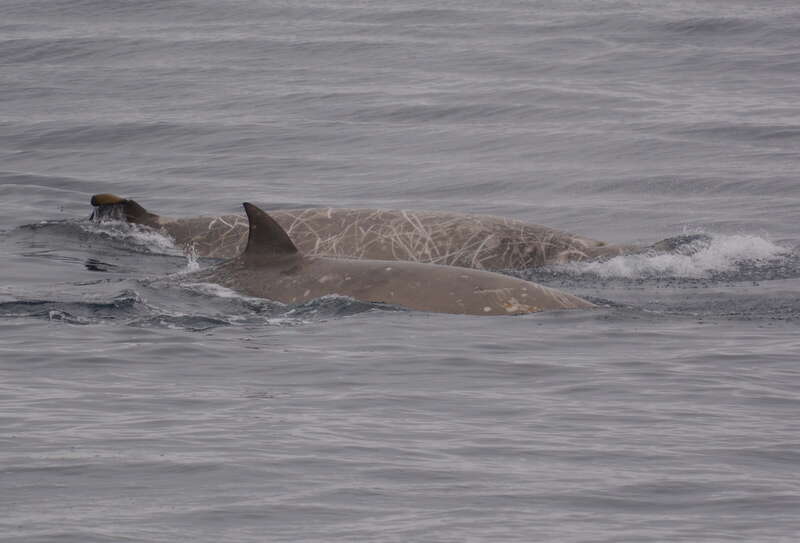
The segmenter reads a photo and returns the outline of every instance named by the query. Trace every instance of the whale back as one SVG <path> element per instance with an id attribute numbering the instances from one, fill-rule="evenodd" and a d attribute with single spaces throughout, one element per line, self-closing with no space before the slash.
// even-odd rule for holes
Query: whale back
<path id="1" fill-rule="evenodd" d="M 270 214 L 302 253 L 309 256 L 407 261 L 439 264 L 486 270 L 527 269 L 552 263 L 612 256 L 637 251 L 637 247 L 608 245 L 596 240 L 539 225 L 501 217 L 447 212 L 369 209 L 325 208 L 271 210 Z M 111 217 L 154 226 L 174 238 L 176 244 L 202 257 L 229 259 L 244 253 L 250 233 L 247 217 L 240 215 L 175 219 L 160 217 L 143 209 L 136 202 L 111 195 L 97 195 L 91 199 L 98 215 L 107 206 L 114 208 L 124 206 L 124 217 Z"/>
<path id="2" fill-rule="evenodd" d="M 245 294 L 291 304 L 303 303 L 329 295 L 346 296 L 366 302 L 375 302 L 432 312 L 477 315 L 515 315 L 554 309 L 592 308 L 593 304 L 578 297 L 526 281 L 493 272 L 416 262 L 315 257 L 303 256 L 280 225 L 266 213 L 251 204 L 244 204 L 250 224 L 247 246 L 243 254 L 214 267 L 191 274 L 194 280 L 213 282 Z"/>
<path id="3" fill-rule="evenodd" d="M 302 253 L 313 256 L 422 262 L 488 270 L 526 269 L 561 260 L 580 260 L 595 257 L 599 251 L 620 252 L 597 241 L 546 227 L 505 218 L 448 212 L 333 208 L 271 209 L 270 214 L 284 229 Z M 231 258 L 242 253 L 247 244 L 248 226 L 246 217 L 238 215 L 226 215 L 215 217 L 200 217 L 174 220 L 162 219 L 161 228 L 173 237 L 178 245 L 193 249 L 200 256 L 216 258 Z"/>

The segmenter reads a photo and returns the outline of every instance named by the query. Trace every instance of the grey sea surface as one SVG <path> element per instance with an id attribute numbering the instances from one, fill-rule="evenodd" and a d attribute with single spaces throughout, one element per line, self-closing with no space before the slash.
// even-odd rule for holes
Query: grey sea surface
<path id="1" fill-rule="evenodd" d="M 800 5 L 793 1 L 498 1 L 236 1 L 3 0 L 0 10 L 0 542 L 350 541 L 794 541 L 800 531 L 800 58 Z M 492 318 L 419 313 L 331 296 L 296 307 L 247 297 L 214 285 L 193 283 L 185 273 L 216 262 L 188 257 L 160 234 L 123 224 L 90 222 L 89 196 L 103 191 L 128 196 L 168 216 L 238 213 L 244 200 L 269 208 L 325 206 L 428 209 L 501 215 L 616 243 L 646 242 L 702 232 L 709 240 L 695 250 L 506 272 L 589 298 L 599 309 Z"/>

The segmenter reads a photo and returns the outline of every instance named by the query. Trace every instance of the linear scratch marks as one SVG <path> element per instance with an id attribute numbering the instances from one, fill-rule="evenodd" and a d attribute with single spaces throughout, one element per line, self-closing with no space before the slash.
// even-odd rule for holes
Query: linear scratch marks
<path id="1" fill-rule="evenodd" d="M 482 250 L 491 236 L 487 236 L 481 243 L 476 250 L 473 255 L 472 262 L 472 266 L 470 267 L 477 268 L 482 268 L 479 258 Z"/>
<path id="2" fill-rule="evenodd" d="M 492 270 L 531 268 L 555 261 L 580 260 L 606 254 L 619 254 L 624 248 L 603 245 L 597 241 L 544 227 L 505 218 L 442 212 L 365 209 L 310 208 L 270 211 L 271 215 L 283 226 L 300 251 L 309 255 L 355 258 L 416 261 Z M 230 258 L 243 251 L 247 238 L 247 222 L 245 216 L 229 216 L 186 219 L 165 222 L 163 228 L 183 246 L 195 246 L 199 256 Z"/>

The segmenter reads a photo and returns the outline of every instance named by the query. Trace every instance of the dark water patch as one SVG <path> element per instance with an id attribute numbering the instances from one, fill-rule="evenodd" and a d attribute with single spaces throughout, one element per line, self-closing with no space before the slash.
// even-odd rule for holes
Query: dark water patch
<path id="1" fill-rule="evenodd" d="M 127 40 L 120 38 L 49 38 L 21 38 L 0 40 L 0 63 L 5 64 L 49 63 L 56 64 L 65 63 L 100 55 L 105 56 L 113 53 L 114 49 L 121 50 L 135 49 L 144 43 L 137 40 Z"/>
<path id="2" fill-rule="evenodd" d="M 205 316 L 195 316 L 155 315 L 129 322 L 128 325 L 138 327 L 149 328 L 147 327 L 178 329 L 194 332 L 200 332 L 224 326 L 230 326 L 232 323 L 224 319 Z"/>
<path id="3" fill-rule="evenodd" d="M 34 148 L 39 149 L 59 149 L 82 148 L 86 146 L 111 147 L 136 143 L 149 146 L 169 144 L 174 147 L 176 140 L 199 137 L 215 132 L 208 127 L 193 125 L 157 121 L 155 122 L 127 122 L 83 124 L 55 123 L 51 122 L 37 123 L 23 127 L 16 133 L 7 133 L 4 137 L 0 135 L 0 144 L 4 144 L 7 148 L 18 149 Z"/>
<path id="4" fill-rule="evenodd" d="M 67 220 L 63 221 L 45 221 L 21 226 L 7 233 L 6 240 L 14 244 L 16 253 L 25 257 L 73 263 L 92 271 L 112 271 L 134 273 L 171 273 L 186 268 L 188 258 L 172 244 L 172 240 L 149 228 L 123 222 L 109 222 L 95 223 L 88 220 Z"/>
<path id="5" fill-rule="evenodd" d="M 143 287 L 142 294 L 149 302 L 151 314 L 130 324 L 137 326 L 171 327 L 197 331 L 210 329 L 220 326 L 260 327 L 267 326 L 291 326 L 352 316 L 375 311 L 404 311 L 404 308 L 378 303 L 364 302 L 347 297 L 334 295 L 314 299 L 302 304 L 285 304 L 271 300 L 244 296 L 218 285 L 207 283 L 184 283 L 182 275 L 138 282 Z"/>
<path id="6" fill-rule="evenodd" d="M 0 191 L 5 198 L 9 198 L 16 193 L 18 198 L 26 195 L 30 198 L 41 198 L 44 193 L 50 194 L 54 192 L 63 194 L 69 192 L 84 194 L 90 193 L 92 189 L 96 187 L 96 183 L 75 177 L 56 175 L 45 175 L 26 172 L 8 171 L 0 171 Z"/>
<path id="7" fill-rule="evenodd" d="M 448 104 L 419 104 L 387 105 L 369 109 L 365 109 L 352 114 L 348 117 L 354 121 L 376 122 L 376 121 L 420 124 L 455 123 L 491 123 L 495 122 L 504 124 L 522 122 L 535 116 L 541 110 L 540 106 L 524 104 L 494 103 L 473 103 L 460 105 Z"/>
<path id="8" fill-rule="evenodd" d="M 603 31 L 610 32 L 607 36 L 612 37 L 624 43 L 636 43 L 642 45 L 658 44 L 664 47 L 687 46 L 702 48 L 745 47 L 750 50 L 747 46 L 770 47 L 780 47 L 788 44 L 793 33 L 793 24 L 797 18 L 797 10 L 777 6 L 773 9 L 760 9 L 752 5 L 747 8 L 739 7 L 732 9 L 719 4 L 717 9 L 706 10 L 698 9 L 688 17 L 689 12 L 681 10 L 677 13 L 663 14 L 659 17 L 645 18 L 634 12 L 620 13 L 619 17 L 598 17 L 598 21 L 604 22 L 601 27 Z"/>
<path id="9" fill-rule="evenodd" d="M 204 283 L 185 283 L 183 275 L 179 274 L 174 276 L 141 281 L 140 284 L 146 289 L 149 299 L 164 307 L 180 308 L 183 313 L 215 312 L 220 314 L 241 315 L 260 315 L 267 316 L 280 314 L 286 306 L 280 303 L 264 299 L 241 296 L 230 290 L 214 284 Z"/>
<path id="10" fill-rule="evenodd" d="M 377 310 L 384 311 L 408 311 L 402 307 L 374 302 L 366 302 L 343 296 L 333 295 L 321 297 L 293 307 L 286 311 L 286 316 L 314 320 L 323 320 L 329 318 L 344 317 Z"/>
<path id="11" fill-rule="evenodd" d="M 588 286 L 585 281 L 574 282 L 557 280 L 552 282 L 540 281 L 544 284 L 578 294 L 606 310 L 598 315 L 599 319 L 622 323 L 640 322 L 653 323 L 688 319 L 703 324 L 723 321 L 750 322 L 759 326 L 777 322 L 800 324 L 800 288 L 793 286 L 780 287 L 747 283 L 728 283 L 717 285 L 695 281 L 632 282 L 616 281 L 605 281 Z"/>
<path id="12" fill-rule="evenodd" d="M 103 292 L 116 283 L 95 282 L 78 285 L 62 285 L 56 289 L 55 296 L 63 299 L 14 299 L 0 303 L 0 318 L 17 319 L 42 319 L 82 325 L 115 324 L 119 326 L 172 329 L 196 332 L 231 326 L 261 326 L 279 324 L 295 324 L 307 320 L 307 316 L 301 317 L 289 316 L 285 306 L 264 300 L 249 300 L 236 297 L 216 297 L 209 295 L 202 296 L 196 291 L 166 287 L 162 280 L 138 282 L 136 291 L 126 290 L 106 298 Z M 20 298 L 10 292 L 4 298 Z M 329 311 L 325 316 L 336 316 L 337 311 Z M 78 295 L 85 299 L 74 300 Z"/>
<path id="13" fill-rule="evenodd" d="M 702 37 L 712 35 L 722 35 L 726 37 L 734 37 L 738 34 L 753 32 L 763 29 L 765 25 L 754 19 L 730 17 L 693 17 L 689 18 L 660 23 L 656 24 L 667 32 L 679 34 L 683 36 L 695 36 Z"/>
<path id="14" fill-rule="evenodd" d="M 740 9 L 736 16 L 725 16 L 691 17 L 662 21 L 653 21 L 648 25 L 655 35 L 667 40 L 680 41 L 697 46 L 718 46 L 727 45 L 748 51 L 753 46 L 757 48 L 781 48 L 790 45 L 798 19 L 797 10 L 788 10 L 782 14 L 780 8 L 773 10 L 766 9 L 756 13 L 757 8 L 747 15 Z"/>
<path id="15" fill-rule="evenodd" d="M 1 171 L 0 176 L 0 197 L 6 205 L 0 210 L 0 228 L 14 228 L 22 223 L 40 219 L 50 219 L 66 217 L 72 218 L 85 216 L 85 196 L 98 186 L 94 183 L 77 177 L 62 175 L 47 175 L 10 171 Z"/>
<path id="16" fill-rule="evenodd" d="M 377 10 L 367 13 L 360 13 L 347 19 L 353 22 L 390 24 L 433 25 L 454 25 L 472 23 L 478 23 L 485 20 L 486 15 L 478 11 L 469 11 L 461 9 L 435 8 L 402 8 L 395 6 L 394 8 Z"/>
<path id="17" fill-rule="evenodd" d="M 675 196 L 675 200 L 665 202 L 665 206 L 674 207 L 680 205 L 677 198 L 693 198 L 710 197 L 719 199 L 724 196 L 757 196 L 764 182 L 764 172 L 751 165 L 749 171 L 738 168 L 738 174 L 712 175 L 705 172 L 677 172 L 654 175 L 643 174 L 634 176 L 620 175 L 612 178 L 597 176 L 590 192 L 600 195 L 624 194 L 629 195 L 635 194 L 656 197 L 660 195 Z M 797 193 L 795 188 L 796 180 L 790 173 L 785 174 L 775 171 L 770 176 L 770 189 L 769 200 L 762 201 L 769 206 L 794 205 L 791 200 L 782 200 L 781 197 L 795 197 Z M 774 169 L 776 156 L 782 154 L 773 149 L 769 154 Z M 784 159 L 790 159 L 788 148 Z M 762 205 L 760 201 L 754 201 L 752 205 Z M 786 161 L 787 168 L 791 170 L 791 163 Z"/>
<path id="18" fill-rule="evenodd" d="M 774 293 L 756 294 L 736 294 L 718 293 L 708 296 L 689 295 L 674 298 L 666 304 L 661 304 L 656 308 L 653 304 L 653 310 L 662 311 L 664 315 L 675 316 L 687 315 L 692 318 L 715 319 L 728 319 L 745 322 L 774 321 L 792 322 L 800 324 L 800 295 L 796 292 L 787 292 L 778 296 Z"/>
<path id="19" fill-rule="evenodd" d="M 83 264 L 87 270 L 92 271 L 101 272 L 120 271 L 120 266 L 108 262 L 104 262 L 95 258 L 87 258 Z"/>
<path id="20" fill-rule="evenodd" d="M 132 227 L 126 223 L 93 223 L 88 220 L 69 220 L 64 221 L 46 221 L 36 224 L 23 225 L 0 236 L 0 242 L 7 255 L 2 275 L 5 280 L 4 289 L 9 295 L 28 300 L 68 300 L 78 296 L 115 296 L 106 289 L 118 288 L 119 284 L 129 282 L 133 285 L 125 288 L 136 288 L 132 279 L 163 275 L 187 269 L 189 259 L 173 246 L 172 241 L 154 232 Z"/>
<path id="21" fill-rule="evenodd" d="M 285 4 L 265 2 L 240 1 L 221 3 L 207 0 L 173 0 L 166 2 L 155 0 L 144 0 L 136 3 L 123 0 L 9 0 L 0 6 L 0 14 L 9 17 L 36 17 L 38 21 L 51 20 L 58 23 L 89 20 L 107 22 L 123 22 L 134 24 L 146 23 L 159 25 L 165 32 L 178 31 L 185 27 L 194 28 L 224 24 L 245 27 L 276 19 L 294 23 L 308 20 L 311 24 L 324 20 L 339 19 L 342 12 L 349 12 L 346 6 L 328 6 L 311 3 Z"/>
<path id="22" fill-rule="evenodd" d="M 200 38 L 194 33 L 181 39 L 167 38 L 157 33 L 152 36 L 122 37 L 17 38 L 0 41 L 0 62 L 11 65 L 105 66 L 147 67 L 158 59 L 162 67 L 170 66 L 181 71 L 188 67 L 208 68 L 227 64 L 235 57 L 239 66 L 255 65 L 268 66 L 276 56 L 294 55 L 298 60 L 305 58 L 321 65 L 327 60 L 335 60 L 348 65 L 361 65 L 361 59 L 376 55 L 387 58 L 410 45 L 381 38 L 366 36 L 360 39 L 349 37 L 305 40 L 295 36 L 266 35 L 257 31 L 249 35 L 224 33 Z M 275 66 L 285 72 L 286 66 Z"/>
<path id="23" fill-rule="evenodd" d="M 730 122 L 726 123 L 716 122 L 698 123 L 686 128 L 672 128 L 670 133 L 682 136 L 706 140 L 726 140 L 747 143 L 751 145 L 771 145 L 784 144 L 797 146 L 800 142 L 800 125 L 790 124 L 761 125 Z"/>
<path id="24" fill-rule="evenodd" d="M 107 320 L 124 319 L 147 311 L 146 305 L 136 292 L 130 291 L 125 291 L 108 300 L 90 301 L 25 300 L 20 300 L 0 302 L 0 318 L 33 318 L 62 321 L 72 324 L 87 324 L 96 323 Z"/>
<path id="25" fill-rule="evenodd" d="M 9 17 L 20 16 L 45 18 L 68 19 L 73 18 L 83 20 L 87 18 L 100 18 L 107 16 L 149 15 L 151 17 L 164 16 L 171 12 L 176 13 L 190 14 L 193 8 L 199 7 L 196 2 L 176 0 L 166 3 L 155 0 L 145 0 L 133 3 L 122 0 L 23 0 L 10 0 L 3 3 L 0 13 Z"/>
<path id="26" fill-rule="evenodd" d="M 779 258 L 763 260 L 744 260 L 738 263 L 738 269 L 732 270 L 710 271 L 710 279 L 715 282 L 755 282 L 800 278 L 800 253 L 796 250 Z"/>

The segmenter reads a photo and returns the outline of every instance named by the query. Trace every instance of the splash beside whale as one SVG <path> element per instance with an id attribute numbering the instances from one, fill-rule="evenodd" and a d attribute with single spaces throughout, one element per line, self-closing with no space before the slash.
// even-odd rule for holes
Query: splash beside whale
<path id="1" fill-rule="evenodd" d="M 281 226 L 266 213 L 252 204 L 244 203 L 249 222 L 247 246 L 240 255 L 218 266 L 190 274 L 189 280 L 215 283 L 245 294 L 297 305 L 326 295 L 341 295 L 367 302 L 378 302 L 422 311 L 471 315 L 516 315 L 555 309 L 593 308 L 594 304 L 575 296 L 530 282 L 493 272 L 414 262 L 328 258 L 302 254 Z"/>
<path id="2" fill-rule="evenodd" d="M 394 260 L 438 264 L 485 270 L 528 269 L 553 263 L 586 260 L 639 252 L 646 249 L 635 245 L 608 245 L 603 242 L 538 225 L 499 217 L 445 212 L 369 209 L 323 208 L 307 208 L 269 211 L 274 220 L 286 231 L 300 251 L 308 255 L 364 259 Z M 231 258 L 241 253 L 246 246 L 248 229 L 246 217 L 239 215 L 174 219 L 153 214 L 134 201 L 109 194 L 99 194 L 92 197 L 94 219 L 115 218 L 152 227 L 174 238 L 177 245 L 194 251 L 200 257 Z"/>

